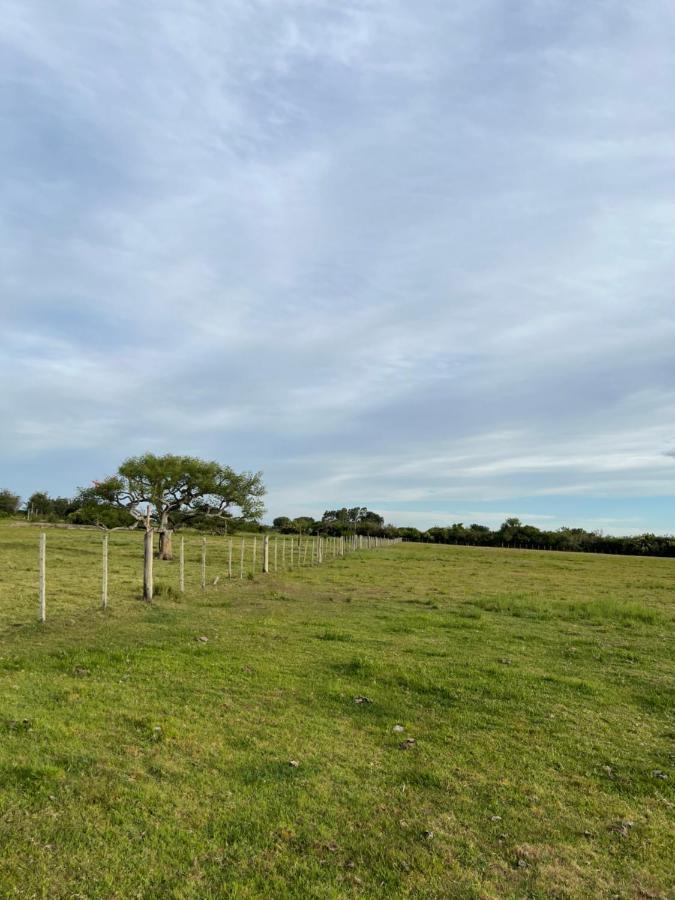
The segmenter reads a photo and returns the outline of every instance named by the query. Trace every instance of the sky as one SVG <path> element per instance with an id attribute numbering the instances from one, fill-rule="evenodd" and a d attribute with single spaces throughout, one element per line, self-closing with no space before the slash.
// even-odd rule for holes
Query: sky
<path id="1" fill-rule="evenodd" d="M 268 515 L 320 515 L 327 507 L 365 505 L 394 522 L 423 528 L 460 521 L 496 525 L 512 514 L 546 529 L 572 524 L 614 533 L 675 532 L 675 3 L 668 0 L 370 0 L 3 0 L 0 33 L 0 487 L 65 495 L 113 472 L 125 457 L 149 451 L 196 455 L 265 474 Z"/>

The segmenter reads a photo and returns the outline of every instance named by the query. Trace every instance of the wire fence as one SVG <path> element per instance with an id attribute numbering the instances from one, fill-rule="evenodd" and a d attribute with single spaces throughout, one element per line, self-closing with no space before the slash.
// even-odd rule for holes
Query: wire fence
<path id="1" fill-rule="evenodd" d="M 143 594 L 144 556 L 144 534 L 140 532 L 46 528 L 38 532 L 32 527 L 0 529 L 0 625 L 10 626 L 67 615 L 86 609 L 114 607 L 137 601 Z M 204 536 L 191 533 L 173 535 L 173 560 L 153 559 L 154 597 L 204 591 L 225 585 L 328 564 L 359 550 L 371 550 L 401 542 L 395 539 L 360 536 L 336 537 L 292 535 L 262 535 Z M 157 551 L 157 538 L 154 534 L 153 545 Z"/>

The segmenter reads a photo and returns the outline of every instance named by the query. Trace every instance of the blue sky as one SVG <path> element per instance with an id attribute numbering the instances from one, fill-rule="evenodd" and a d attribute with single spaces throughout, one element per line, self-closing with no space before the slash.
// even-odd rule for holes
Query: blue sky
<path id="1" fill-rule="evenodd" d="M 266 474 L 269 514 L 320 514 L 327 506 L 365 504 L 400 524 L 497 523 L 510 514 L 550 528 L 571 523 L 612 532 L 675 531 L 675 527 L 675 253 L 675 5 L 669 0 L 455 0 L 148 0 L 136 5 L 124 0 L 5 0 L 0 25 L 0 378 L 0 486 L 65 494 L 113 471 L 123 457 L 146 451 L 196 454 Z"/>

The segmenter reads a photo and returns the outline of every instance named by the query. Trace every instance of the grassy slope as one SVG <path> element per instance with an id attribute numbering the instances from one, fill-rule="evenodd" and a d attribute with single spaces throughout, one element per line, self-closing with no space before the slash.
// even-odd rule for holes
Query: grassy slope
<path id="1" fill-rule="evenodd" d="M 52 585 L 63 597 L 51 599 L 47 625 L 26 624 L 34 614 L 35 531 L 0 529 L 0 897 L 509 897 L 668 896 L 672 885 L 673 797 L 672 636 L 675 564 L 669 560 L 531 553 L 410 545 L 361 554 L 314 569 L 189 592 L 181 600 L 166 590 L 151 608 L 136 602 L 137 539 L 117 536 L 112 606 L 106 614 L 97 609 L 97 536 L 50 532 Z M 165 585 L 175 582 L 175 567 L 163 566 L 158 579 Z M 610 829 L 619 819 L 633 822 L 624 835 Z M 398 749 L 406 735 L 417 739 L 413 749 Z"/>

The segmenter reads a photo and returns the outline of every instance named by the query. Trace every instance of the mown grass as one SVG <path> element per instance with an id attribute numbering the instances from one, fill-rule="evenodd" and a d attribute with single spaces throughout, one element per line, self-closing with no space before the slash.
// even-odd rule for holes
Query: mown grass
<path id="1" fill-rule="evenodd" d="M 137 601 L 140 573 L 137 538 L 114 535 L 111 547 L 111 607 L 99 610 L 99 537 L 91 533 L 48 533 L 51 584 L 46 625 L 36 624 L 35 531 L 0 528 L 0 896 L 65 898 L 366 897 L 669 897 L 673 887 L 673 595 L 675 564 L 667 560 L 408 545 L 361 553 L 318 567 L 198 589 L 198 537 L 190 547 L 189 590 L 179 595 L 175 564 L 159 565 L 160 593 L 152 607 Z"/>

